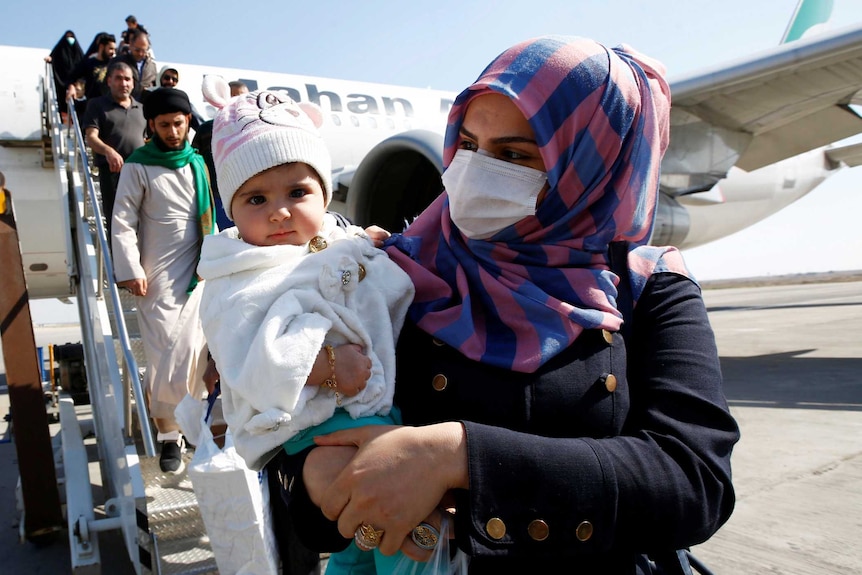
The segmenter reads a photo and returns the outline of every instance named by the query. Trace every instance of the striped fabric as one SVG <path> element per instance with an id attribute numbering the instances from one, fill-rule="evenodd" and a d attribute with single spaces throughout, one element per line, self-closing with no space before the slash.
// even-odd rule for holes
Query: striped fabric
<path id="1" fill-rule="evenodd" d="M 622 319 L 615 305 L 618 277 L 608 269 L 608 242 L 627 239 L 635 249 L 629 256 L 635 299 L 640 295 L 648 277 L 657 270 L 688 274 L 676 249 L 644 247 L 652 230 L 656 208 L 660 162 L 668 141 L 670 96 L 662 65 L 624 46 L 610 49 L 588 39 L 552 36 L 530 40 L 508 49 L 490 64 L 475 83 L 457 97 L 450 114 L 445 138 L 444 165 L 448 165 L 457 150 L 461 123 L 472 98 L 494 91 L 510 97 L 532 125 L 546 168 L 550 189 L 536 213 L 505 229 L 488 240 L 471 240 L 461 235 L 449 216 L 447 195 L 443 194 L 403 232 L 388 241 L 388 252 L 413 278 L 417 293 L 409 314 L 419 327 L 477 361 L 522 372 L 532 372 L 572 343 L 584 329 L 619 329 Z"/>

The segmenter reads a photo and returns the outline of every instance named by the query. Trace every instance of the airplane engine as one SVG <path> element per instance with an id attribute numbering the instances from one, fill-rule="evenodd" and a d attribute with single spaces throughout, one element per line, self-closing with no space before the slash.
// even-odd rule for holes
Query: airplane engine
<path id="1" fill-rule="evenodd" d="M 426 130 L 412 130 L 391 137 L 377 144 L 364 158 L 356 170 L 350 182 L 346 200 L 348 217 L 357 225 L 364 226 L 376 224 L 392 232 L 402 231 L 406 225 L 438 196 L 442 190 L 441 182 L 443 139 L 442 135 Z"/>
<path id="2" fill-rule="evenodd" d="M 664 193 L 659 193 L 659 200 L 657 208 L 656 219 L 652 235 L 649 244 L 654 245 L 668 245 L 681 246 L 688 235 L 690 230 L 690 217 L 688 211 L 675 199 Z"/>

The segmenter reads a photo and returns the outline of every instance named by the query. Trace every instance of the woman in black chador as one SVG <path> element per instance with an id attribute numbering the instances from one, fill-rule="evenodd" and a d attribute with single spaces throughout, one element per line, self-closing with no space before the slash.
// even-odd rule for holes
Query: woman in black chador
<path id="1" fill-rule="evenodd" d="M 65 100 L 65 96 L 71 73 L 84 55 L 82 50 L 73 31 L 67 30 L 54 47 L 46 60 L 52 64 L 55 85 L 58 98 L 59 111 L 65 115 L 67 111 L 67 104 Z"/>

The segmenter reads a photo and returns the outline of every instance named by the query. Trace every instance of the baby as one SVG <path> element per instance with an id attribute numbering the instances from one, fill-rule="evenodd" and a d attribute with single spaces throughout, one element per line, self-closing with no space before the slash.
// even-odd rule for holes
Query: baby
<path id="1" fill-rule="evenodd" d="M 224 414 L 238 452 L 252 469 L 260 469 L 273 457 L 285 458 L 282 496 L 289 505 L 289 477 L 300 470 L 306 454 L 314 447 L 313 436 L 352 426 L 398 423 L 397 412 L 393 412 L 395 343 L 415 290 L 409 277 L 378 248 L 361 228 L 343 223 L 326 211 L 332 196 L 330 155 L 317 129 L 323 121 L 317 106 L 297 103 L 281 92 L 257 91 L 230 98 L 226 81 L 208 75 L 202 88 L 208 101 L 219 109 L 213 125 L 213 155 L 223 207 L 236 225 L 204 240 L 198 272 L 205 281 L 200 313 L 209 348 L 220 374 Z M 357 553 L 354 545 L 349 561 L 371 559 L 372 554 Z M 338 554 L 332 554 L 329 572 L 339 563 Z"/>

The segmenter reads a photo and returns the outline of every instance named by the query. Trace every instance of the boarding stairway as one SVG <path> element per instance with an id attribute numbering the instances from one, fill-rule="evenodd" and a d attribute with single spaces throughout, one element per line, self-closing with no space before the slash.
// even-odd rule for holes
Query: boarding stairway
<path id="1" fill-rule="evenodd" d="M 70 395 L 62 393 L 59 401 L 61 445 L 57 459 L 58 477 L 63 477 L 72 571 L 76 574 L 102 573 L 98 533 L 117 530 L 121 535 L 131 564 L 137 574 L 191 574 L 219 573 L 187 473 L 175 476 L 161 472 L 142 385 L 143 350 L 135 312 L 135 297 L 116 288 L 99 193 L 72 101 L 69 112 L 72 127 L 62 125 L 55 90 L 49 64 L 42 82 L 43 167 L 54 169 L 62 189 L 67 190 L 73 261 L 70 274 L 78 303 L 89 403 L 76 405 Z M 93 484 L 101 484 L 105 502 L 97 506 L 93 497 Z M 96 466 L 101 477 L 94 482 L 91 474 Z M 183 454 L 187 465 L 192 453 Z"/>

